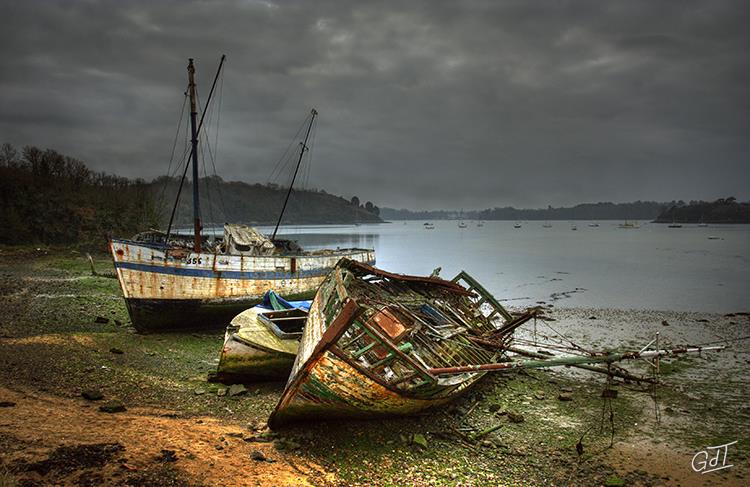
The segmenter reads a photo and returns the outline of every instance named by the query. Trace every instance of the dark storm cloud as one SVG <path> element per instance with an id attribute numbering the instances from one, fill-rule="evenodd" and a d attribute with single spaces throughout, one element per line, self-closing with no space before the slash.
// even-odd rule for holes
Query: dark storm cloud
<path id="1" fill-rule="evenodd" d="M 603 2 L 272 2 L 250 1 L 198 2 L 27 2 L 3 2 L 4 27 L 0 32 L 0 141 L 51 147 L 85 160 L 94 168 L 129 176 L 151 178 L 165 173 L 186 81 L 186 59 L 196 57 L 200 90 L 205 97 L 220 53 L 229 56 L 223 86 L 217 167 L 223 178 L 264 182 L 311 106 L 321 112 L 310 184 L 345 196 L 356 194 L 384 206 L 423 208 L 479 208 L 498 205 L 539 206 L 610 200 L 736 197 L 750 199 L 747 129 L 750 125 L 748 9 L 743 2 L 663 2 L 641 1 Z"/>

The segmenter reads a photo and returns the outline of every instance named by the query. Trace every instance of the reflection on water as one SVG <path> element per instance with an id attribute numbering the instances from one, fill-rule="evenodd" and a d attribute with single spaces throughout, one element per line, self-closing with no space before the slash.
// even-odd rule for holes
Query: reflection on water
<path id="1" fill-rule="evenodd" d="M 541 301 L 567 306 L 662 309 L 728 312 L 745 310 L 747 306 L 747 289 L 750 284 L 750 225 L 683 226 L 680 230 L 641 221 L 638 229 L 618 229 L 619 222 L 601 221 L 598 227 L 591 227 L 585 222 L 578 222 L 574 232 L 570 222 L 552 222 L 549 229 L 541 222 L 523 222 L 522 228 L 514 228 L 514 222 L 486 221 L 482 227 L 471 221 L 462 229 L 454 221 L 434 221 L 435 230 L 425 230 L 422 220 L 375 225 L 348 226 L 343 225 L 283 227 L 278 234 L 296 240 L 307 249 L 359 247 L 375 248 L 378 267 L 395 272 L 426 275 L 441 266 L 441 277 L 451 278 L 464 269 L 481 281 L 493 294 L 512 305 L 529 305 Z M 274 229 L 265 227 L 260 230 L 269 233 Z"/>
<path id="2" fill-rule="evenodd" d="M 365 234 L 353 233 L 355 234 L 337 233 L 299 233 L 297 234 L 279 234 L 281 236 L 295 240 L 306 250 L 316 250 L 324 248 L 378 248 L 378 243 L 379 235 L 371 233 Z"/>
<path id="3" fill-rule="evenodd" d="M 351 226 L 338 226 L 334 225 L 322 226 L 309 226 L 283 227 L 279 229 L 277 236 L 284 239 L 295 240 L 306 250 L 358 248 L 378 248 L 379 233 L 364 233 L 340 231 L 336 233 L 332 230 L 345 230 L 359 227 Z M 212 237 L 223 237 L 223 227 L 208 227 L 204 229 L 204 233 Z M 259 231 L 269 236 L 273 231 L 274 227 L 258 226 Z M 193 229 L 184 229 L 185 234 L 190 234 Z"/>

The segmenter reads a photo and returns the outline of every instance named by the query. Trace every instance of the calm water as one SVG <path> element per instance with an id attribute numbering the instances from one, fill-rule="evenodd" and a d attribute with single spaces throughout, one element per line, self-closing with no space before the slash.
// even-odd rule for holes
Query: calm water
<path id="1" fill-rule="evenodd" d="M 723 312 L 750 310 L 750 225 L 716 225 L 702 228 L 692 224 L 673 230 L 667 226 L 641 222 L 639 229 L 619 229 L 618 222 L 604 221 L 594 228 L 588 226 L 589 222 L 577 222 L 577 231 L 572 231 L 570 222 L 551 222 L 553 228 L 543 228 L 543 222 L 524 222 L 519 230 L 510 221 L 487 221 L 482 228 L 469 221 L 467 229 L 459 229 L 456 221 L 434 221 L 435 230 L 424 230 L 422 221 L 398 222 L 388 224 L 352 226 L 301 226 L 283 228 L 283 234 L 308 248 L 375 247 L 378 267 L 399 273 L 428 274 L 437 267 L 442 267 L 441 277 L 451 278 L 462 269 L 473 275 L 500 299 L 512 305 L 527 305 L 539 301 L 554 302 L 559 306 L 601 307 Z"/>

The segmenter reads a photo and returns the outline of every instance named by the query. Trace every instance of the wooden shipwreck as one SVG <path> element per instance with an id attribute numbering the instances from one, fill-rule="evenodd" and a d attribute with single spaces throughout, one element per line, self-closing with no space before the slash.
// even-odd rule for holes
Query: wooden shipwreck
<path id="1" fill-rule="evenodd" d="M 268 423 L 273 427 L 292 421 L 320 417 L 360 417 L 414 413 L 450 401 L 473 385 L 485 372 L 473 371 L 442 377 L 432 373 L 431 369 L 497 362 L 504 351 L 496 346 L 511 336 L 514 329 L 535 315 L 533 311 L 514 317 L 466 273 L 460 274 L 454 282 L 434 277 L 421 277 L 392 274 L 349 259 L 342 259 L 320 287 L 314 299 L 291 375 L 281 398 Z M 493 347 L 483 347 L 482 341 L 492 343 Z"/>
<path id="2" fill-rule="evenodd" d="M 317 418 L 364 417 L 410 414 L 447 403 L 471 387 L 486 373 L 526 368 L 569 366 L 639 380 L 627 372 L 592 366 L 637 359 L 652 360 L 657 372 L 659 358 L 721 349 L 725 346 L 692 347 L 664 350 L 658 348 L 658 337 L 640 351 L 616 352 L 586 352 L 576 356 L 554 357 L 533 353 L 511 346 L 517 328 L 539 314 L 536 307 L 516 315 L 509 313 L 472 277 L 462 271 L 452 282 L 433 277 L 421 277 L 392 274 L 352 260 L 342 259 L 320 287 L 313 301 L 293 369 L 281 398 L 268 421 L 273 428 L 293 421 Z M 516 360 L 519 356 L 536 358 L 536 360 Z M 647 350 L 655 342 L 656 350 Z"/>
<path id="3" fill-rule="evenodd" d="M 318 112 L 312 109 L 294 174 L 272 235 L 268 237 L 251 227 L 240 225 L 225 225 L 223 236 L 209 240 L 203 233 L 199 194 L 198 144 L 203 122 L 225 59 L 223 55 L 199 122 L 197 118 L 197 98 L 193 59 L 188 63 L 188 93 L 190 104 L 191 149 L 185 161 L 184 170 L 168 227 L 166 232 L 147 232 L 130 239 L 111 239 L 109 245 L 117 275 L 133 326 L 141 332 L 168 329 L 201 328 L 225 325 L 238 313 L 256 304 L 267 290 L 273 290 L 290 299 L 300 299 L 311 296 L 339 259 L 343 257 L 374 264 L 374 249 L 342 249 L 305 252 L 295 242 L 276 238 L 303 156 L 308 150 L 308 140 Z M 193 203 L 193 233 L 188 235 L 178 235 L 172 232 L 172 225 L 187 172 L 192 167 Z"/>

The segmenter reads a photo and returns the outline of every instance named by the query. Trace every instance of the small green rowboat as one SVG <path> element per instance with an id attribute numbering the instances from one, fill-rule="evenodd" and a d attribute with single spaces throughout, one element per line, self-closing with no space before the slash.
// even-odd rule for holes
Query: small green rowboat
<path id="1" fill-rule="evenodd" d="M 220 355 L 216 379 L 225 383 L 236 383 L 269 380 L 284 380 L 288 378 L 298 351 L 300 337 L 307 317 L 310 301 L 287 302 L 272 292 L 267 292 L 262 304 L 246 310 L 236 316 L 226 330 L 224 342 Z"/>

